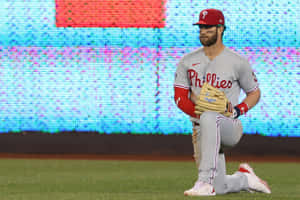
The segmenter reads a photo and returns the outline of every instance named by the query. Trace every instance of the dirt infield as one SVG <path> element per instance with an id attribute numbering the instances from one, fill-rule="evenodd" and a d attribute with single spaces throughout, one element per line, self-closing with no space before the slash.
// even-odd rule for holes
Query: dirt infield
<path id="1" fill-rule="evenodd" d="M 89 154 L 18 154 L 4 153 L 0 153 L 0 159 L 52 159 L 75 160 L 123 160 L 146 161 L 193 161 L 192 156 L 171 156 L 149 155 L 111 155 Z M 234 155 L 236 156 L 227 156 L 226 159 L 227 161 L 252 162 L 300 162 L 300 157 L 284 156 L 267 156 L 239 155 L 240 156 Z"/>

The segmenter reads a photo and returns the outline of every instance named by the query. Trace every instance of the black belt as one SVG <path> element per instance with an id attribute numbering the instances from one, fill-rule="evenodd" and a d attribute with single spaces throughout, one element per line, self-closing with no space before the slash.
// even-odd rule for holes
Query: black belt
<path id="1" fill-rule="evenodd" d="M 193 126 L 199 126 L 201 125 L 197 122 L 192 122 Z"/>

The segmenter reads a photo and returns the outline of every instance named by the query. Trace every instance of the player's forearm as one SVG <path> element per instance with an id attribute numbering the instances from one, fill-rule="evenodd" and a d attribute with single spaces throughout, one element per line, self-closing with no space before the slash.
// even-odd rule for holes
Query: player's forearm
<path id="1" fill-rule="evenodd" d="M 177 87 L 174 87 L 174 100 L 178 108 L 179 108 L 185 113 L 192 117 L 197 118 L 199 117 L 195 114 L 195 106 L 194 104 L 188 97 L 189 90 Z"/>
<path id="2" fill-rule="evenodd" d="M 248 105 L 248 109 L 250 110 L 252 108 L 259 102 L 260 96 L 261 94 L 260 89 L 258 89 L 250 93 L 248 93 L 246 97 L 246 98 L 242 101 Z"/>

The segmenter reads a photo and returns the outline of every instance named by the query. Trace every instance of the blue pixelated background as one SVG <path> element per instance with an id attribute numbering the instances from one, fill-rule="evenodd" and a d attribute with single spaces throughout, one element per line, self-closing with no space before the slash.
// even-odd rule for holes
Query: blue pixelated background
<path id="1" fill-rule="evenodd" d="M 95 131 L 101 133 L 164 134 L 191 134 L 191 124 L 188 117 L 177 108 L 173 100 L 173 82 L 177 63 L 183 55 L 199 47 L 198 28 L 191 25 L 198 20 L 199 11 L 205 8 L 217 8 L 224 12 L 227 29 L 224 36 L 224 44 L 248 58 L 257 76 L 262 92 L 261 100 L 257 106 L 241 118 L 245 133 L 272 136 L 293 136 L 300 137 L 299 125 L 300 111 L 299 105 L 300 65 L 300 2 L 292 0 L 270 0 L 260 1 L 224 0 L 190 1 L 168 0 L 165 5 L 165 28 L 86 28 L 56 27 L 56 2 L 52 0 L 0 0 L 0 69 L 0 132 L 40 131 L 54 133 L 65 131 Z"/>

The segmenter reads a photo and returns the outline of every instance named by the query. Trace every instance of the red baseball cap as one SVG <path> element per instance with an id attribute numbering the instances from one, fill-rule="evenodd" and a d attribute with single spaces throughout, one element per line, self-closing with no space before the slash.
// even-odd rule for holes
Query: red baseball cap
<path id="1" fill-rule="evenodd" d="M 205 9 L 201 11 L 199 16 L 199 20 L 198 22 L 193 24 L 194 25 L 224 25 L 225 23 L 224 15 L 223 15 L 222 11 L 215 9 Z"/>

